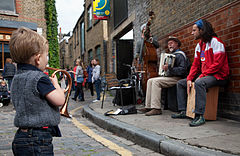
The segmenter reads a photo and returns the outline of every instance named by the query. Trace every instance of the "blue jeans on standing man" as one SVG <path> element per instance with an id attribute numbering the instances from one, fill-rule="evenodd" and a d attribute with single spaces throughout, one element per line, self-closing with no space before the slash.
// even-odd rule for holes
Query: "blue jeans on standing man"
<path id="1" fill-rule="evenodd" d="M 13 78 L 5 78 L 3 79 L 7 80 L 8 84 L 8 90 L 9 92 L 11 87 L 12 81 Z"/>
<path id="2" fill-rule="evenodd" d="M 100 100 L 101 84 L 101 80 L 99 79 L 94 82 L 94 83 L 97 95 L 97 100 Z"/>

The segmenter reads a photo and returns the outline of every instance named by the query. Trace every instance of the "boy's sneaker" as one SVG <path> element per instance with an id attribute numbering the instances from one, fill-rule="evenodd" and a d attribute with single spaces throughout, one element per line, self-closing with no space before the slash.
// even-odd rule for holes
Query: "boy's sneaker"
<path id="1" fill-rule="evenodd" d="M 179 118 L 184 119 L 182 118 L 187 118 L 186 113 L 186 111 L 181 111 L 180 113 L 176 114 L 172 114 L 171 118 L 172 117 L 174 119 Z"/>
<path id="2" fill-rule="evenodd" d="M 204 115 L 200 115 L 200 116 L 194 118 L 194 120 L 192 120 L 189 124 L 189 126 L 194 127 L 199 126 L 205 124 L 205 120 L 203 116 Z"/>

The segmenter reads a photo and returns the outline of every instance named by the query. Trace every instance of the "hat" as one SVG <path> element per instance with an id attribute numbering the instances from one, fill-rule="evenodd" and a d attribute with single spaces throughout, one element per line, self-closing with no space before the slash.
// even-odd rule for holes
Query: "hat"
<path id="1" fill-rule="evenodd" d="M 173 36 L 169 36 L 169 37 L 166 42 L 168 43 L 171 39 L 172 40 L 178 43 L 178 47 L 182 46 L 181 45 L 181 41 L 177 38 Z"/>
<path id="2" fill-rule="evenodd" d="M 203 20 L 201 19 L 197 21 L 193 24 L 196 24 L 197 25 L 199 29 L 203 29 Z"/>

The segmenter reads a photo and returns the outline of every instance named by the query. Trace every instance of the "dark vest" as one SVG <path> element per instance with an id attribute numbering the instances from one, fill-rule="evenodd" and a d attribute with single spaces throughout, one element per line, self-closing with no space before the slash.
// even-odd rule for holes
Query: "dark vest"
<path id="1" fill-rule="evenodd" d="M 40 71 L 24 70 L 18 70 L 16 74 L 13 79 L 11 87 L 11 96 L 12 102 L 16 110 L 16 113 L 14 121 L 14 125 L 17 127 L 36 127 L 51 126 L 55 126 L 59 124 L 60 122 L 60 117 L 59 108 L 48 103 L 46 99 L 45 98 L 41 98 L 37 89 L 37 84 L 40 78 L 45 77 L 47 77 L 47 75 Z"/>
<path id="2" fill-rule="evenodd" d="M 3 76 L 4 78 L 13 77 L 15 73 L 16 69 L 15 65 L 14 65 L 10 63 L 6 63 L 4 67 L 4 75 Z"/>

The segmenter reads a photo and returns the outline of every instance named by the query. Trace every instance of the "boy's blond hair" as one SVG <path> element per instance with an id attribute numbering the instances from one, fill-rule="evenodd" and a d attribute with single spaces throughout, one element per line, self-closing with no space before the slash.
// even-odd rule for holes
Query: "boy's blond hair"
<path id="1" fill-rule="evenodd" d="M 45 51 L 48 51 L 48 41 L 42 36 L 36 32 L 32 30 L 25 27 L 22 27 L 13 32 L 9 45 L 10 43 L 10 55 L 14 62 L 19 63 L 28 63 L 30 62 L 30 58 L 36 54 L 41 54 Z"/>

